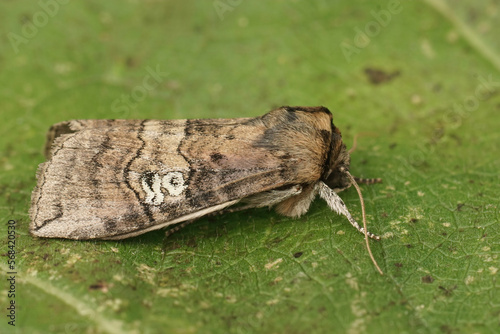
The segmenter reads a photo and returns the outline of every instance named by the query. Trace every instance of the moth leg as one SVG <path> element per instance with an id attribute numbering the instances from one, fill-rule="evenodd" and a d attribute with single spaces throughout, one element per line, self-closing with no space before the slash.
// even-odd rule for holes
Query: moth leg
<path id="1" fill-rule="evenodd" d="M 304 185 L 301 193 L 284 200 L 278 203 L 275 208 L 278 213 L 288 217 L 299 217 L 307 212 L 311 203 L 316 196 L 317 192 L 316 186 L 314 184 Z"/>
<path id="2" fill-rule="evenodd" d="M 172 228 L 168 229 L 165 233 L 165 235 L 163 239 L 162 254 L 162 261 L 165 259 L 167 242 L 166 242 L 169 236 L 185 227 L 190 224 L 197 220 L 196 219 L 192 219 L 190 220 L 185 221 L 181 223 L 180 223 Z"/>
<path id="3" fill-rule="evenodd" d="M 320 197 L 325 200 L 331 209 L 339 214 L 344 215 L 348 219 L 352 226 L 356 228 L 360 232 L 364 234 L 365 233 L 364 228 L 359 225 L 354 219 L 351 215 L 342 199 L 337 195 L 337 193 L 330 188 L 323 182 L 319 182 L 317 186 Z M 380 240 L 380 237 L 371 233 L 371 232 L 367 231 L 367 235 L 371 238 L 376 240 Z"/>
<path id="4" fill-rule="evenodd" d="M 382 183 L 382 179 L 380 178 L 362 178 L 354 177 L 355 181 L 359 184 L 366 184 L 368 185 L 378 183 Z"/>
<path id="5" fill-rule="evenodd" d="M 188 220 L 181 223 L 169 229 L 165 232 L 165 234 L 164 238 L 168 238 L 171 235 L 185 227 L 195 221 L 195 219 L 191 219 L 193 220 Z"/>

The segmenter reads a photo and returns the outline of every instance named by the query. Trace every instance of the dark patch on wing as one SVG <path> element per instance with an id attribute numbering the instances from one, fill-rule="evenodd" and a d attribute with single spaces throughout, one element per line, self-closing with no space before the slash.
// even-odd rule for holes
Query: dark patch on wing
<path id="1" fill-rule="evenodd" d="M 104 227 L 105 231 L 112 235 L 116 230 L 117 224 L 116 219 L 111 218 L 104 220 Z"/>
<path id="2" fill-rule="evenodd" d="M 296 109 L 290 108 L 286 108 L 287 113 L 286 116 L 288 122 L 292 123 L 296 121 L 297 121 L 298 117 L 296 114 Z"/>
<path id="3" fill-rule="evenodd" d="M 281 107 L 283 108 L 290 113 L 291 112 L 301 111 L 311 113 L 321 112 L 326 114 L 331 115 L 331 113 L 328 108 L 322 106 L 312 107 L 291 106 L 290 106 L 285 106 Z"/>
<path id="4" fill-rule="evenodd" d="M 280 177 L 285 181 L 290 181 L 290 177 L 291 171 L 287 163 L 282 163 L 281 165 L 280 163 L 279 169 Z"/>
<path id="5" fill-rule="evenodd" d="M 129 214 L 128 214 L 124 216 L 123 217 L 121 220 L 124 221 L 132 222 L 140 219 L 141 217 L 141 215 L 136 212 L 133 213 Z"/>
<path id="6" fill-rule="evenodd" d="M 143 179 L 146 183 L 150 189 L 153 189 L 153 185 L 154 181 L 153 179 L 156 174 L 155 172 L 151 172 L 149 171 L 143 174 Z"/>
<path id="7" fill-rule="evenodd" d="M 210 155 L 211 161 L 216 163 L 221 160 L 226 158 L 226 156 L 220 153 L 216 152 L 215 152 Z"/>

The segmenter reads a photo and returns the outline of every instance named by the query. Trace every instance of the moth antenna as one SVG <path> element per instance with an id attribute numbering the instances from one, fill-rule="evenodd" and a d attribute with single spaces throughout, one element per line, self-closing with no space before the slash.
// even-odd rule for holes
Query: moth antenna
<path id="1" fill-rule="evenodd" d="M 378 134 L 371 132 L 366 132 L 364 133 L 359 133 L 354 136 L 353 140 L 353 144 L 351 148 L 350 148 L 348 152 L 349 154 L 353 153 L 356 149 L 357 148 L 357 144 L 358 138 L 364 135 L 365 136 L 375 136 Z"/>
<path id="2" fill-rule="evenodd" d="M 357 146 L 357 140 L 359 136 L 359 134 L 356 134 L 354 137 L 353 141 L 353 145 L 352 146 L 349 150 L 348 153 L 350 154 L 354 152 L 356 150 Z"/>
<path id="3" fill-rule="evenodd" d="M 363 230 L 365 238 L 366 246 L 370 257 L 373 263 L 381 275 L 383 275 L 383 271 L 380 268 L 372 253 L 369 243 L 367 228 L 366 216 L 365 209 L 364 200 L 360 189 L 356 181 L 353 176 L 349 173 L 350 172 L 346 170 L 343 172 L 345 172 L 351 181 L 352 184 L 355 188 L 358 193 L 361 205 L 362 212 L 363 226 Z"/>

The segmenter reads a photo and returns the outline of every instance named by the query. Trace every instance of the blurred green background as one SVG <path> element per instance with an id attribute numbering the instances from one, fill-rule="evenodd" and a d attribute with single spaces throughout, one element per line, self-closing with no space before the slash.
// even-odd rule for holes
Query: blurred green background
<path id="1" fill-rule="evenodd" d="M 0 150 L 1 282 L 2 333 L 496 333 L 500 331 L 499 253 L 500 85 L 500 8 L 497 0 L 471 1 L 434 0 L 418 1 L 260 1 L 230 0 L 202 1 L 22 1 L 0 1 L 1 48 L 0 53 Z M 371 231 L 385 238 L 370 245 L 386 276 L 379 276 L 367 255 L 362 236 L 318 199 L 307 215 L 294 221 L 264 209 L 203 219 L 168 238 L 166 258 L 162 259 L 162 230 L 119 242 L 83 242 L 35 239 L 28 234 L 28 211 L 37 165 L 44 160 L 42 151 L 48 126 L 59 121 L 82 118 L 221 118 L 259 116 L 280 105 L 323 105 L 331 109 L 348 147 L 357 133 L 361 135 L 350 164 L 354 176 L 384 178 L 384 184 L 363 187 Z M 16 327 L 8 326 L 7 220 L 16 219 Z M 361 219 L 358 197 L 353 188 L 341 194 L 356 219 Z M 144 85 L 144 80 L 153 73 L 156 85 Z"/>

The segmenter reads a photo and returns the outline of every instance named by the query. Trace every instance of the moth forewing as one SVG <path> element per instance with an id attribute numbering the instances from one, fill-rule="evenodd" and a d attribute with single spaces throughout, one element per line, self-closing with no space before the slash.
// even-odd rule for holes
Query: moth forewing
<path id="1" fill-rule="evenodd" d="M 354 179 L 348 177 L 350 158 L 338 129 L 333 125 L 331 112 L 323 107 L 282 107 L 256 118 L 177 120 L 80 120 L 58 123 L 49 130 L 46 148 L 48 161 L 40 165 L 37 175 L 38 181 L 32 195 L 30 231 L 34 236 L 76 239 L 122 239 L 201 217 L 241 202 L 241 208 L 274 206 L 280 214 L 295 217 L 305 214 L 318 192 L 334 211 L 346 216 L 353 226 L 362 231 L 336 193 L 350 186 Z"/>
<path id="2" fill-rule="evenodd" d="M 51 143 L 48 161 L 40 165 L 37 185 L 32 195 L 30 232 L 35 236 L 77 239 L 95 239 L 124 238 L 198 217 L 259 194 L 267 197 L 279 194 L 278 201 L 267 199 L 258 206 L 272 205 L 291 197 L 300 195 L 294 186 L 306 187 L 321 176 L 325 153 L 315 146 L 328 144 L 323 127 L 331 126 L 331 114 L 322 110 L 300 110 L 292 108 L 279 108 L 263 116 L 255 118 L 162 121 L 158 120 L 80 120 L 61 123 L 53 127 L 49 136 Z M 289 189 L 289 193 L 283 194 L 280 189 Z M 316 145 L 308 145 L 308 140 Z"/>

